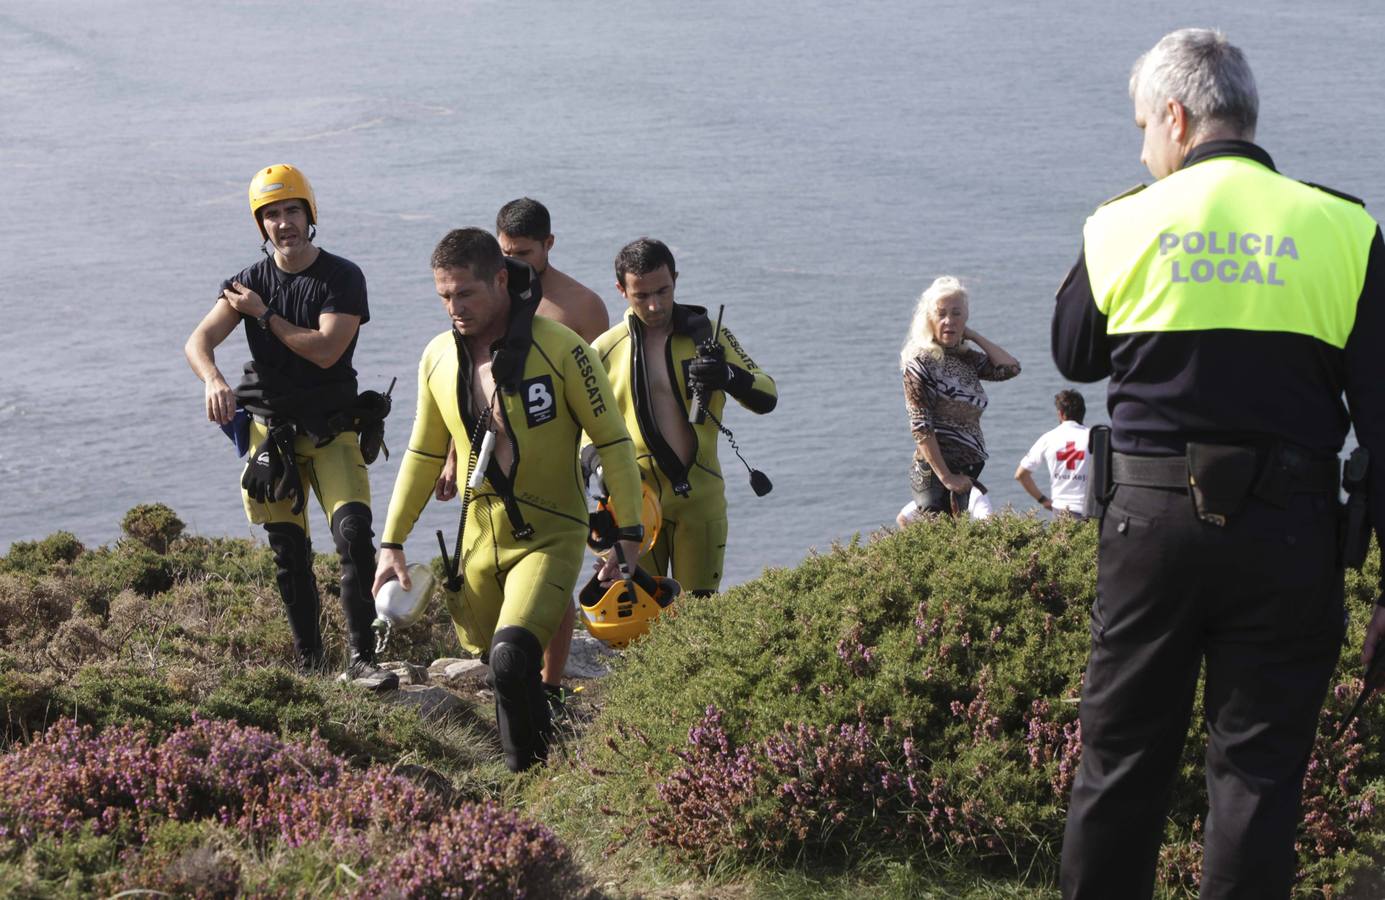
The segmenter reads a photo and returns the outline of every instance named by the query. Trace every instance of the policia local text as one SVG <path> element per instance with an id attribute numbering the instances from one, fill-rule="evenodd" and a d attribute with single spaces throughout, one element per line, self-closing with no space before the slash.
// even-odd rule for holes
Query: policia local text
<path id="1" fill-rule="evenodd" d="M 1159 235 L 1159 252 L 1163 256 L 1180 247 L 1184 254 L 1206 254 L 1225 255 L 1238 252 L 1249 260 L 1225 259 L 1216 262 L 1205 257 L 1193 260 L 1186 271 L 1182 267 L 1183 259 L 1172 260 L 1171 282 L 1179 283 L 1193 282 L 1204 283 L 1215 278 L 1222 283 L 1251 282 L 1280 286 L 1285 283 L 1277 277 L 1277 263 L 1272 261 L 1264 270 L 1255 256 L 1298 259 L 1297 245 L 1291 236 L 1277 237 L 1271 234 L 1190 231 L 1182 235 L 1166 232 Z"/>

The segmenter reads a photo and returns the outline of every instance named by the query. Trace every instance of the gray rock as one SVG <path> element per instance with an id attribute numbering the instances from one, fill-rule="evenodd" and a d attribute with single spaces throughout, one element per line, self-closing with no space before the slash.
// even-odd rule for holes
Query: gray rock
<path id="1" fill-rule="evenodd" d="M 443 677 L 449 682 L 470 681 L 483 681 L 488 674 L 488 667 L 478 659 L 471 659 L 458 661 L 447 666 L 443 673 Z"/>
<path id="2" fill-rule="evenodd" d="M 488 667 L 478 659 L 440 658 L 431 664 L 428 671 L 433 681 L 461 690 L 469 689 L 481 685 L 488 673 Z"/>
<path id="3" fill-rule="evenodd" d="M 384 700 L 416 709 L 423 718 L 440 718 L 463 708 L 463 701 L 446 688 L 434 685 L 419 685 L 409 684 L 403 685 L 396 691 L 380 695 Z"/>
<path id="4" fill-rule="evenodd" d="M 614 650 L 585 631 L 575 631 L 568 660 L 564 672 L 564 677 L 588 679 L 605 677 L 610 671 L 610 661 L 619 655 L 619 651 Z"/>
<path id="5" fill-rule="evenodd" d="M 430 675 L 434 677 L 441 677 L 448 665 L 466 661 L 459 658 L 445 657 L 434 660 L 428 667 Z"/>
<path id="6" fill-rule="evenodd" d="M 394 673 L 398 676 L 401 685 L 423 685 L 429 682 L 430 670 L 422 666 L 404 661 L 390 661 L 380 663 L 380 667 Z"/>

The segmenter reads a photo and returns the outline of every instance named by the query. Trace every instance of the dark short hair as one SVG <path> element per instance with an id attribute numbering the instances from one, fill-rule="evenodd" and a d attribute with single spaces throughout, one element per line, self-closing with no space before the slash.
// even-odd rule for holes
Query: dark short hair
<path id="1" fill-rule="evenodd" d="M 543 204 L 536 200 L 526 197 L 510 201 L 502 206 L 496 217 L 496 226 L 497 234 L 504 234 L 513 237 L 520 237 L 543 242 L 551 233 L 551 220 L 549 212 Z"/>
<path id="2" fill-rule="evenodd" d="M 656 239 L 642 237 L 625 245 L 616 256 L 614 265 L 618 284 L 624 287 L 626 274 L 644 275 L 655 271 L 661 267 L 667 267 L 671 276 L 676 276 L 677 272 L 673 255 L 667 245 Z"/>
<path id="3" fill-rule="evenodd" d="M 1056 409 L 1065 419 L 1082 424 L 1085 417 L 1085 401 L 1081 394 L 1074 390 L 1066 389 L 1057 393 L 1054 398 Z"/>
<path id="4" fill-rule="evenodd" d="M 491 282 L 506 263 L 497 239 L 486 230 L 476 227 L 454 229 L 446 234 L 436 246 L 431 256 L 431 266 L 434 270 L 448 268 L 469 268 L 474 277 L 485 282 Z"/>

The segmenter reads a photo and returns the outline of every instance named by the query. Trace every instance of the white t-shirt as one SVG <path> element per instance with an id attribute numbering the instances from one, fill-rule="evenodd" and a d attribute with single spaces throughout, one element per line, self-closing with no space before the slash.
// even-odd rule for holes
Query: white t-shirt
<path id="1" fill-rule="evenodd" d="M 1080 515 L 1084 513 L 1089 468 L 1088 439 L 1088 427 L 1072 421 L 1064 421 L 1040 437 L 1021 461 L 1020 466 L 1031 473 L 1043 465 L 1050 475 L 1050 495 L 1054 508 L 1066 510 Z"/>

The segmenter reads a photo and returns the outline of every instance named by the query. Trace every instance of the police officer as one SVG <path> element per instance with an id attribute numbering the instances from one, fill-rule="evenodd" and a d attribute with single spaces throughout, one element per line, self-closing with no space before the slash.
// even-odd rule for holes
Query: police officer
<path id="1" fill-rule="evenodd" d="M 1142 160 L 1158 182 L 1104 204 L 1085 223 L 1083 253 L 1058 292 L 1052 335 L 1054 359 L 1063 375 L 1082 382 L 1109 377 L 1113 484 L 1100 528 L 1097 598 L 1091 614 L 1092 647 L 1081 700 L 1082 758 L 1072 793 L 1062 856 L 1062 888 L 1065 898 L 1150 897 L 1173 775 L 1184 743 L 1200 667 L 1205 665 L 1206 771 L 1209 796 L 1201 897 L 1287 897 L 1295 871 L 1294 841 L 1304 771 L 1343 634 L 1337 458 L 1350 424 L 1377 461 L 1385 457 L 1385 257 L 1379 226 L 1355 199 L 1282 176 L 1254 138 L 1259 97 L 1244 54 L 1217 31 L 1187 28 L 1167 35 L 1135 64 L 1130 84 L 1137 125 L 1145 132 Z M 1376 523 L 1385 518 L 1385 477 L 1376 464 L 1370 488 Z M 1364 653 L 1368 658 L 1385 627 L 1385 616 L 1377 606 Z"/>

